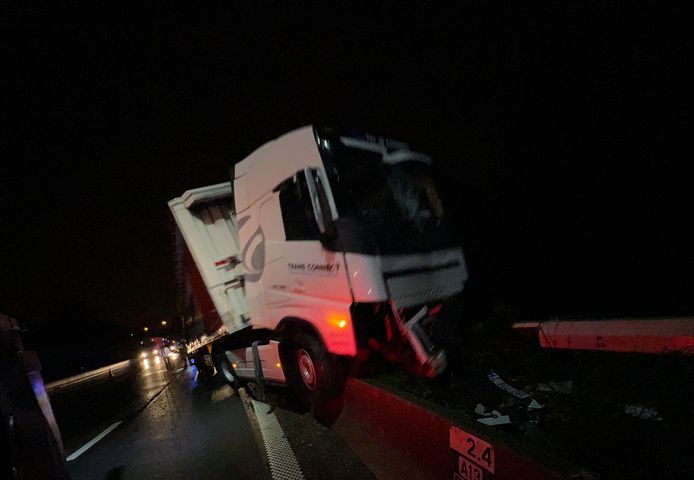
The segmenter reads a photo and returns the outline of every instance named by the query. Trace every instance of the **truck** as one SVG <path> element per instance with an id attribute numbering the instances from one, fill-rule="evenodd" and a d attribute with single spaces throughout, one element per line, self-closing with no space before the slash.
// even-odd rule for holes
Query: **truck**
<path id="1" fill-rule="evenodd" d="M 434 181 L 431 157 L 411 150 L 406 143 L 359 132 L 309 126 L 293 131 L 265 144 L 233 166 L 231 181 L 188 190 L 167 203 L 175 221 L 175 248 L 181 314 L 189 332 L 187 352 L 201 375 L 219 372 L 232 385 L 250 384 L 261 390 L 268 386 L 288 386 L 306 405 L 319 405 L 340 396 L 348 374 L 374 354 L 404 366 L 424 377 L 433 377 L 444 371 L 451 327 L 460 322 L 459 301 L 468 275 L 463 250 L 453 234 Z"/>

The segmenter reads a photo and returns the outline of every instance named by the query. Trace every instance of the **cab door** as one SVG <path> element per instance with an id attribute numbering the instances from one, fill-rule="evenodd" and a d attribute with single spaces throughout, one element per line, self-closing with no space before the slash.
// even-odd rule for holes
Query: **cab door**
<path id="1" fill-rule="evenodd" d="M 266 259 L 265 272 L 267 276 L 264 283 L 268 309 L 283 310 L 291 308 L 311 308 L 312 303 L 320 304 L 323 308 L 328 302 L 347 309 L 352 301 L 343 252 L 325 250 L 321 242 L 321 228 L 325 229 L 325 224 L 319 225 L 317 209 L 323 204 L 324 213 L 331 207 L 327 197 L 320 199 L 322 184 L 320 182 L 323 177 L 318 169 L 307 169 L 297 173 L 280 184 L 273 192 L 272 205 L 266 204 L 261 207 L 261 217 L 277 218 L 276 212 L 264 214 L 263 209 L 279 210 L 281 218 L 281 227 L 271 239 L 266 236 Z"/>

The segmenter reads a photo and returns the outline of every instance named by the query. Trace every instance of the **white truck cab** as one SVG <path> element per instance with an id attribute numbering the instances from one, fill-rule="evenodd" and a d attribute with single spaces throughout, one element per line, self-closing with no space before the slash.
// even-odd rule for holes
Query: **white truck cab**
<path id="1" fill-rule="evenodd" d="M 322 399 L 324 391 L 339 389 L 344 377 L 343 359 L 354 358 L 360 350 L 379 350 L 391 359 L 417 362 L 421 375 L 434 376 L 445 368 L 445 352 L 432 337 L 443 303 L 461 293 L 467 274 L 463 253 L 450 234 L 441 202 L 430 174 L 431 158 L 411 151 L 404 143 L 365 135 L 345 135 L 335 130 L 305 127 L 269 142 L 235 165 L 233 182 L 188 191 L 168 203 L 221 322 L 218 329 L 197 340 L 192 349 L 208 344 L 207 351 L 224 351 L 227 375 L 270 382 L 298 384 L 312 401 Z"/>

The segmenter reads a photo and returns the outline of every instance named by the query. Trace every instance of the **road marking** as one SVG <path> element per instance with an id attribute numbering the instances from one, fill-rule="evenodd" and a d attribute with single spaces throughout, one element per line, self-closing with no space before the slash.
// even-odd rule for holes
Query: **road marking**
<path id="1" fill-rule="evenodd" d="M 177 379 L 179 375 L 176 372 L 176 376 L 165 384 L 162 389 L 147 400 L 144 405 L 135 411 L 128 414 L 122 420 L 115 422 L 95 437 L 72 454 L 65 459 L 68 461 L 72 461 L 76 459 L 94 445 L 125 421 L 135 417 L 146 408 L 162 393 L 169 387 L 171 383 Z"/>
<path id="2" fill-rule="evenodd" d="M 73 461 L 102 439 L 122 423 L 122 420 L 114 423 L 107 428 L 95 437 L 72 454 L 66 458 L 67 461 Z"/>
<path id="3" fill-rule="evenodd" d="M 256 423 L 259 428 L 273 480 L 303 480 L 304 477 L 292 448 L 275 415 L 269 411 L 270 405 L 251 399 L 249 399 L 243 388 L 238 390 L 245 406 L 249 406 L 246 411 L 252 424 Z"/>

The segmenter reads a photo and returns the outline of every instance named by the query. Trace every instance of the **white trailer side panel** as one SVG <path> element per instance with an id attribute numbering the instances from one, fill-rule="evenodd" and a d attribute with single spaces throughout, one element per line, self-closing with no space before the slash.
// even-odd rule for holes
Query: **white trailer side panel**
<path id="1" fill-rule="evenodd" d="M 237 221 L 231 210 L 233 202 L 231 184 L 229 182 L 186 191 L 181 197 L 175 198 L 167 203 L 205 284 L 216 309 L 229 333 L 233 333 L 250 325 L 250 316 L 243 286 L 243 268 Z"/>

